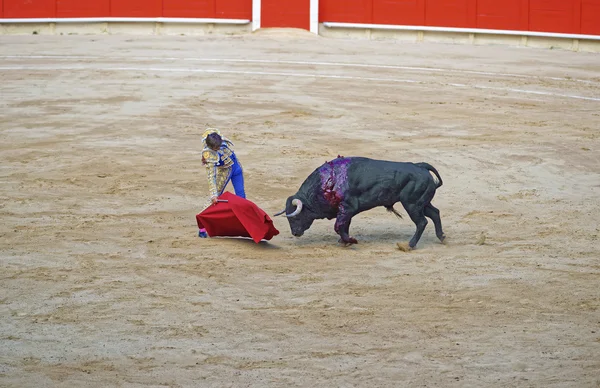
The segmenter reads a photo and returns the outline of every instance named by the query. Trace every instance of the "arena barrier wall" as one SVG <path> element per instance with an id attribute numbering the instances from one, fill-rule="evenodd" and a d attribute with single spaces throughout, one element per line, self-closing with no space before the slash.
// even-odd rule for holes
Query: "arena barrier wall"
<path id="1" fill-rule="evenodd" d="M 503 44 L 600 52 L 600 0 L 332 0 L 67 0 L 0 0 L 0 34 L 161 34 L 197 35 L 212 34 L 243 34 L 262 28 L 277 27 L 301 28 L 324 36 L 363 39 L 386 39 L 406 41 L 435 41 L 478 44 Z"/>

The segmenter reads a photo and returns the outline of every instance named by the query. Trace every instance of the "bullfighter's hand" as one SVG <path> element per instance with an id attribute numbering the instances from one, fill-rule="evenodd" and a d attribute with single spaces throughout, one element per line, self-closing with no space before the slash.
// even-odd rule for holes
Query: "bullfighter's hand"
<path id="1" fill-rule="evenodd" d="M 211 200 L 212 204 L 215 205 L 218 203 L 218 198 L 216 197 L 212 197 Z"/>

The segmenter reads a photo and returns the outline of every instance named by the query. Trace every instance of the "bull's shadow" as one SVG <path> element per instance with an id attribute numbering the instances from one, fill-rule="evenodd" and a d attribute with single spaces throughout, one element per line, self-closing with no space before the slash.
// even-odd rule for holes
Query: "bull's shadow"
<path id="1" fill-rule="evenodd" d="M 365 215 L 360 215 L 354 218 L 351 234 L 358 240 L 357 249 L 364 245 L 378 244 L 385 245 L 395 245 L 409 241 L 414 232 L 413 225 L 407 216 L 400 220 L 382 209 L 374 209 Z M 321 246 L 331 246 L 350 247 L 339 242 L 339 235 L 334 232 L 334 221 L 324 220 L 317 220 L 312 228 L 301 237 L 293 237 L 288 225 L 282 223 L 279 229 L 281 233 L 276 239 L 283 239 L 291 245 L 300 247 Z M 419 248 L 439 244 L 433 229 L 426 229 L 419 244 Z"/>
<path id="2" fill-rule="evenodd" d="M 339 236 L 332 231 L 330 234 L 312 233 L 307 233 L 302 237 L 297 238 L 292 236 L 282 236 L 293 245 L 300 247 L 308 247 L 313 245 L 324 246 L 322 245 L 338 246 L 346 248 L 350 246 L 360 250 L 361 245 L 373 245 L 377 244 L 386 245 L 390 244 L 395 246 L 398 243 L 403 243 L 409 241 L 412 235 L 410 230 L 404 231 L 379 233 L 363 231 L 358 231 L 352 234 L 359 242 L 354 245 L 346 245 L 339 242 Z M 424 234 L 419 243 L 419 247 L 422 248 L 432 245 L 441 244 L 435 235 Z"/>

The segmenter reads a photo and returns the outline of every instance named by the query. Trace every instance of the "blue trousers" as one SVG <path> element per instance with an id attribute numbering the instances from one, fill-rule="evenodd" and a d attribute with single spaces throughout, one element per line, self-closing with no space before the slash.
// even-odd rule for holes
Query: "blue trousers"
<path id="1" fill-rule="evenodd" d="M 244 181 L 243 170 L 240 164 L 236 160 L 232 166 L 232 169 L 229 177 L 221 192 L 219 195 L 223 193 L 227 184 L 231 181 L 233 185 L 235 193 L 238 197 L 246 198 L 245 191 Z"/>

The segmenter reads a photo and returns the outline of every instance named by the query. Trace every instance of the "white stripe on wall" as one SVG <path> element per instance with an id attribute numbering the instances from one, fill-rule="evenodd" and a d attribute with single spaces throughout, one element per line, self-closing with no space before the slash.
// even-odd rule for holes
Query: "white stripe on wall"
<path id="1" fill-rule="evenodd" d="M 0 18 L 0 25 L 5 24 L 17 24 L 40 23 L 109 23 L 114 22 L 131 23 L 183 23 L 200 24 L 204 23 L 221 24 L 247 24 L 251 20 L 241 19 L 230 19 L 208 18 L 184 18 L 162 17 L 82 17 L 78 18 Z"/>
<path id="2" fill-rule="evenodd" d="M 394 30 L 423 31 L 448 32 L 482 34 L 507 35 L 518 35 L 556 38 L 577 39 L 583 39 L 600 40 L 600 35 L 590 35 L 580 34 L 562 33 L 516 30 L 501 30 L 474 28 L 463 28 L 447 27 L 427 26 L 405 25 L 366 24 L 355 23 L 327 22 L 323 22 L 323 25 L 328 28 L 346 28 L 369 29 Z"/>
<path id="3" fill-rule="evenodd" d="M 319 0 L 310 0 L 310 32 L 311 32 L 318 35 L 319 12 Z"/>
<path id="4" fill-rule="evenodd" d="M 261 0 L 253 0 L 252 3 L 252 31 L 255 31 L 261 28 Z"/>

